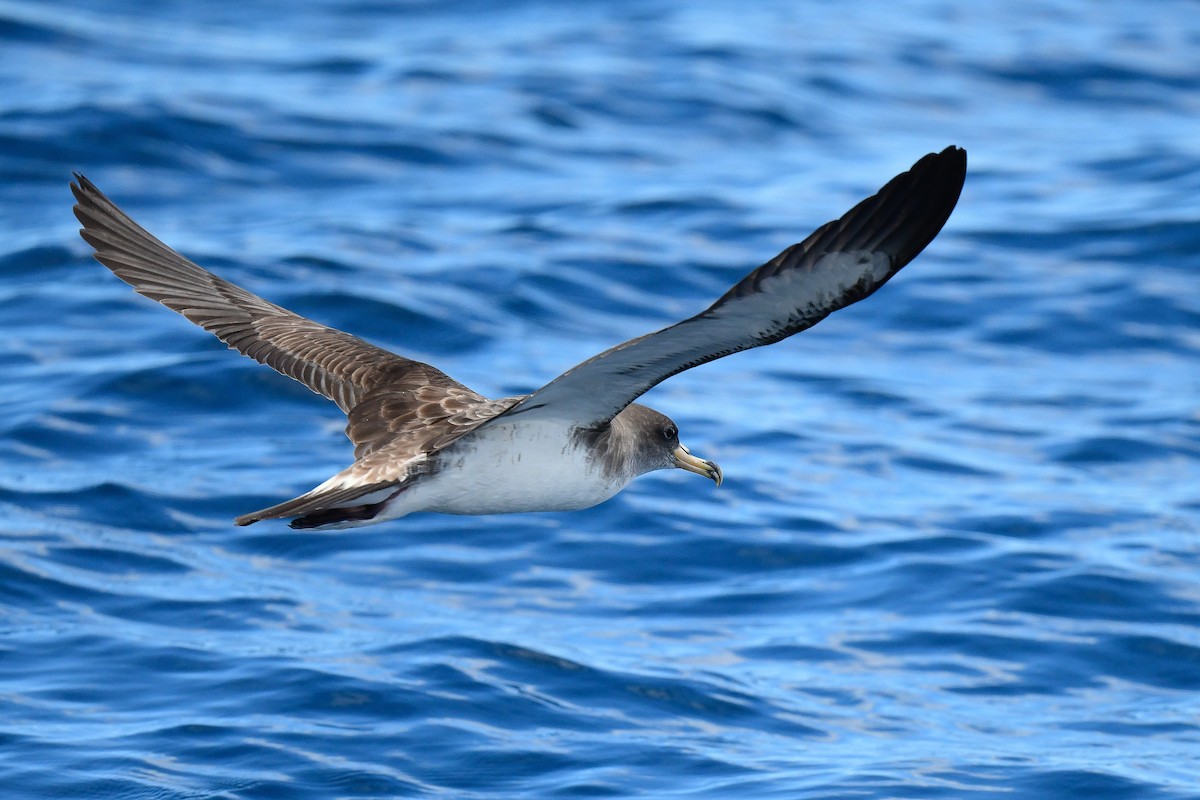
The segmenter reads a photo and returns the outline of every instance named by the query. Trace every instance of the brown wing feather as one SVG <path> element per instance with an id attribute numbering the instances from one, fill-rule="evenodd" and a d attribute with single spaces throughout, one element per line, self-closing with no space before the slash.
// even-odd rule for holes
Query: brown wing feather
<path id="1" fill-rule="evenodd" d="M 405 378 L 383 382 L 378 389 L 368 393 L 348 414 L 347 434 L 355 446 L 355 459 L 362 459 L 383 446 L 399 440 L 413 441 L 421 452 L 431 453 L 439 450 L 485 421 L 515 405 L 522 397 L 489 400 L 463 387 L 445 386 Z"/>
<path id="2" fill-rule="evenodd" d="M 135 222 L 82 175 L 75 174 L 78 182 L 70 187 L 77 201 L 73 211 L 83 226 L 80 234 L 95 250 L 95 258 L 141 294 L 159 302 L 207 330 L 234 349 L 309 387 L 348 412 L 369 392 L 387 380 L 470 391 L 430 365 L 398 356 L 339 330 L 326 327 L 269 302 L 209 272 L 168 247 Z"/>

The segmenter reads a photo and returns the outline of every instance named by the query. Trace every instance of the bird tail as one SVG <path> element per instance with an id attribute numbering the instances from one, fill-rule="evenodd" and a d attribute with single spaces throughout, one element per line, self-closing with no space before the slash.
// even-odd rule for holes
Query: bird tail
<path id="1" fill-rule="evenodd" d="M 347 527 L 368 522 L 376 516 L 390 500 L 405 488 L 394 481 L 367 485 L 329 488 L 324 484 L 300 496 L 276 505 L 237 517 L 234 521 L 237 526 L 246 526 L 265 519 L 294 518 L 289 526 L 296 529 L 306 529 L 330 527 Z"/>

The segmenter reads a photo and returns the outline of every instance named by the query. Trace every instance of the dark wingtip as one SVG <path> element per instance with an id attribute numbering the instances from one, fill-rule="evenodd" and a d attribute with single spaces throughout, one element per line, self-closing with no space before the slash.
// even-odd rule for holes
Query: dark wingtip
<path id="1" fill-rule="evenodd" d="M 76 202 L 72 210 L 78 221 L 86 227 L 89 223 L 94 221 L 86 218 L 86 209 L 90 207 L 96 207 L 99 200 L 105 200 L 105 197 L 88 178 L 78 171 L 72 173 L 76 180 L 69 185 Z M 81 234 L 85 233 L 81 229 Z"/>
<path id="2" fill-rule="evenodd" d="M 87 194 L 98 193 L 98 191 L 93 183 L 84 175 L 76 170 L 72 172 L 74 180 L 70 185 L 73 194 L 77 200 L 82 201 Z"/>
<path id="3" fill-rule="evenodd" d="M 928 246 L 945 225 L 959 201 L 965 183 L 967 168 L 967 154 L 965 149 L 952 144 L 938 153 L 930 153 L 920 159 L 907 171 L 894 179 L 875 196 L 892 206 L 895 214 L 894 225 L 885 227 L 887 234 L 880 237 L 879 243 L 893 254 L 896 270 L 910 262 Z"/>
<path id="4" fill-rule="evenodd" d="M 76 209 L 79 203 L 83 202 L 85 197 L 83 187 L 88 183 L 86 178 L 81 174 L 77 172 L 72 172 L 75 180 L 70 183 L 70 189 L 76 201 Z"/>
<path id="5" fill-rule="evenodd" d="M 943 173 L 941 177 L 945 183 L 951 186 L 957 186 L 957 191 L 951 204 L 951 211 L 965 183 L 968 162 L 967 151 L 959 146 L 952 145 L 947 147 L 939 153 L 928 156 L 938 161 Z"/>
<path id="6" fill-rule="evenodd" d="M 954 158 L 960 161 L 965 167 L 966 159 L 966 150 L 960 146 L 954 145 L 949 145 L 938 153 L 931 153 L 928 155 L 938 158 Z"/>

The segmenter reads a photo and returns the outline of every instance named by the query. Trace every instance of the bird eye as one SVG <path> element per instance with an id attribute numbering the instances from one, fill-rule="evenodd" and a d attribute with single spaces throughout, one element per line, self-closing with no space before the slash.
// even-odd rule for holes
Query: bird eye
<path id="1" fill-rule="evenodd" d="M 662 429 L 662 435 L 665 441 L 673 441 L 678 435 L 678 429 L 673 425 L 668 425 Z"/>

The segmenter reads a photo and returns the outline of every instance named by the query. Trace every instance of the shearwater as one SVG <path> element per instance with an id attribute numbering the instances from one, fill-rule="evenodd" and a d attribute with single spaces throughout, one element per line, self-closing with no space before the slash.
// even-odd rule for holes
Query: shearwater
<path id="1" fill-rule="evenodd" d="M 289 517 L 293 528 L 343 528 L 373 524 L 419 511 L 477 514 L 584 509 L 607 500 L 642 473 L 676 467 L 711 478 L 719 487 L 724 475 L 716 463 L 696 457 L 680 443 L 678 427 L 663 414 L 632 401 L 674 374 L 733 353 L 780 341 L 819 322 L 829 314 L 870 295 L 919 254 L 941 230 L 958 201 L 966 173 L 966 151 L 951 147 L 926 155 L 871 196 L 744 277 L 705 311 L 661 330 L 627 341 L 585 361 L 528 395 L 489 400 L 427 364 L 408 359 L 295 314 L 206 271 L 149 234 L 79 173 L 72 187 L 82 236 L 94 249 L 96 258 L 141 294 L 159 302 L 216 335 L 230 347 L 298 381 L 337 404 L 348 415 L 347 434 L 355 448 L 353 464 L 297 498 L 236 518 L 237 525 Z"/>

